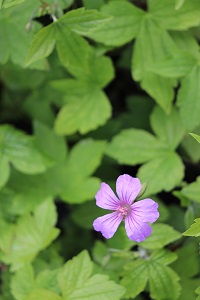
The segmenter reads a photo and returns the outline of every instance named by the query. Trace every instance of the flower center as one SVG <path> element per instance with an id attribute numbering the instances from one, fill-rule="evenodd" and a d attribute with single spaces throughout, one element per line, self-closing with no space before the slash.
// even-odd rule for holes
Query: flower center
<path id="1" fill-rule="evenodd" d="M 118 215 L 123 217 L 124 218 L 128 215 L 129 211 L 129 207 L 125 206 L 118 206 L 117 211 L 118 211 Z"/>

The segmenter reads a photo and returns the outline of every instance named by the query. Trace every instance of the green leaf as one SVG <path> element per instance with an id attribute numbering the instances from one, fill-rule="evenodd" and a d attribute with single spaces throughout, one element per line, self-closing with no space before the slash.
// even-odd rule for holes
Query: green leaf
<path id="1" fill-rule="evenodd" d="M 196 134 L 192 133 L 189 134 L 200 143 L 200 136 Z"/>
<path id="2" fill-rule="evenodd" d="M 144 90 L 167 112 L 169 112 L 171 107 L 171 103 L 173 99 L 173 86 L 175 85 L 175 81 L 171 79 L 161 77 L 149 71 L 149 68 L 155 63 L 160 61 L 173 54 L 174 51 L 176 51 L 176 47 L 173 41 L 167 32 L 161 27 L 155 21 L 149 17 L 150 18 L 145 18 L 140 28 L 134 47 L 133 55 L 132 60 L 132 75 L 135 81 L 141 81 L 141 85 Z"/>
<path id="3" fill-rule="evenodd" d="M 199 22 L 200 15 L 199 2 L 198 0 L 189 1 L 185 1 L 181 8 L 179 4 L 179 9 L 175 9 L 175 1 L 173 0 L 166 0 L 165 2 L 157 0 L 153 0 L 155 1 L 148 1 L 149 6 L 149 10 L 150 12 L 157 21 L 165 28 L 171 30 L 185 30 L 191 27 L 198 26 Z"/>
<path id="4" fill-rule="evenodd" d="M 122 45 L 130 41 L 135 38 L 138 32 L 140 25 L 142 19 L 145 14 L 143 11 L 132 4 L 122 1 L 123 2 L 117 1 L 115 2 L 111 2 L 104 6 L 103 6 L 101 10 L 103 14 L 106 14 L 113 17 L 110 22 L 104 24 L 98 29 L 94 33 L 86 34 L 91 38 L 99 42 L 103 43 L 107 45 L 118 46 Z"/>
<path id="5" fill-rule="evenodd" d="M 170 299 L 173 300 L 178 299 L 178 298 L 180 294 L 180 290 L 181 288 L 178 282 L 179 278 L 177 274 L 170 268 L 168 266 L 164 266 L 155 260 L 151 259 L 148 263 L 148 274 L 149 278 L 150 296 L 154 299 L 159 300 L 166 299 L 166 295 L 170 295 Z"/>
<path id="6" fill-rule="evenodd" d="M 114 137 L 110 144 L 108 145 L 106 153 L 110 156 L 118 161 L 118 162 L 123 164 L 134 165 L 145 162 L 166 152 L 166 148 L 164 144 L 157 139 L 151 134 L 143 130 L 133 129 L 122 130 L 121 133 Z"/>
<path id="7" fill-rule="evenodd" d="M 123 277 L 121 281 L 121 285 L 125 287 L 127 291 L 126 292 L 124 297 L 130 299 L 128 298 L 133 298 L 138 295 L 138 294 L 144 290 L 148 280 L 148 273 L 147 268 L 146 261 L 142 259 L 138 259 L 124 266 Z"/>
<path id="8" fill-rule="evenodd" d="M 188 74 L 197 62 L 194 56 L 189 53 L 183 52 L 179 52 L 178 54 L 168 58 L 162 60 L 155 63 L 155 62 L 149 67 L 149 71 L 153 72 L 158 75 L 171 78 L 175 78 L 182 77 Z"/>
<path id="9" fill-rule="evenodd" d="M 57 218 L 55 206 L 50 199 L 45 201 L 34 210 L 33 215 L 29 214 L 25 215 L 19 219 L 19 221 L 16 226 L 15 236 L 13 240 L 9 254 L 5 256 L 4 260 L 8 263 L 12 264 L 12 269 L 15 270 L 21 267 L 26 263 L 31 262 L 39 252 L 44 249 L 58 236 L 59 232 L 58 228 L 54 228 Z"/>
<path id="10" fill-rule="evenodd" d="M 34 1 L 26 1 L 19 5 L 11 7 L 10 8 L 1 10 L 0 19 L 0 36 L 1 42 L 0 63 L 2 64 L 6 63 L 9 59 L 15 64 L 22 66 L 24 66 L 25 58 L 26 58 L 28 49 L 34 34 L 34 29 L 28 33 L 25 29 L 26 25 L 28 22 L 30 17 L 34 10 L 37 6 Z M 40 27 L 40 25 L 34 22 L 32 27 L 36 28 Z"/>
<path id="11" fill-rule="evenodd" d="M 151 259 L 155 260 L 158 263 L 166 266 L 167 265 L 168 265 L 177 260 L 178 257 L 176 253 L 175 252 L 171 252 L 165 249 L 158 249 L 160 250 L 153 251 L 153 253 L 151 255 Z"/>
<path id="12" fill-rule="evenodd" d="M 80 34 L 84 35 L 94 31 L 100 27 L 104 24 L 107 24 L 108 21 L 112 20 L 112 17 L 103 14 L 93 9 L 94 10 L 86 10 L 83 7 L 75 10 L 72 10 L 68 12 L 60 18 L 58 22 L 64 27 L 66 26 L 71 30 L 79 34 Z"/>
<path id="13" fill-rule="evenodd" d="M 35 286 L 35 282 L 34 273 L 32 266 L 30 264 L 26 264 L 17 272 L 16 272 L 12 278 L 11 285 L 11 290 L 12 294 L 16 300 L 23 300 L 27 299 L 27 295 L 31 293 Z"/>
<path id="14" fill-rule="evenodd" d="M 162 109 L 157 106 L 156 106 L 153 111 L 150 117 L 151 126 L 153 130 L 158 137 L 162 141 L 172 150 L 176 149 L 182 139 L 185 132 L 182 123 L 179 113 L 176 108 L 173 108 L 171 112 L 167 115 Z"/>
<path id="15" fill-rule="evenodd" d="M 61 270 L 58 276 L 58 279 L 61 291 L 65 299 L 76 299 L 78 300 L 84 297 L 88 300 L 99 300 L 100 298 L 103 300 L 119 300 L 124 293 L 124 288 L 118 285 L 112 281 L 108 280 L 108 277 L 104 275 L 96 274 L 91 277 L 92 273 L 93 265 L 87 252 L 88 251 L 82 251 L 79 255 L 75 257 L 71 260 L 67 262 Z"/>
<path id="16" fill-rule="evenodd" d="M 170 191 L 176 186 L 180 184 L 183 178 L 184 174 L 184 166 L 181 159 L 176 153 L 172 152 L 166 152 L 166 154 L 160 155 L 156 158 L 151 160 L 140 167 L 139 171 L 138 171 L 137 175 L 142 182 L 147 182 L 148 185 L 145 193 L 146 197 L 148 193 L 148 195 L 155 194 L 161 190 Z"/>
<path id="17" fill-rule="evenodd" d="M 7 125 L 2 125 L 0 128 L 0 148 L 4 155 L 8 160 L 12 162 L 16 169 L 22 172 L 29 174 L 33 174 L 37 173 L 44 172 L 49 163 L 49 159 L 41 154 L 35 145 L 35 141 L 33 137 L 27 135 L 21 131 L 15 129 L 11 126 Z"/>
<path id="18" fill-rule="evenodd" d="M 40 299 L 51 300 L 63 300 L 65 299 L 56 294 L 50 291 L 43 289 L 37 289 L 33 291 L 26 299 L 27 300 L 36 300 Z"/>
<path id="19" fill-rule="evenodd" d="M 17 5 L 25 1 L 26 0 L 2 0 L 2 5 L 0 1 L 0 9 L 3 8 L 9 8 L 9 7 Z"/>
<path id="20" fill-rule="evenodd" d="M 194 138 L 191 138 L 192 134 L 188 135 L 185 135 L 181 143 L 181 148 L 182 146 L 185 152 L 189 157 L 190 159 L 193 163 L 197 163 L 200 159 L 200 149 L 199 145 Z M 198 127 L 194 130 L 197 130 L 197 133 L 200 133 L 199 128 L 200 130 L 200 127 Z"/>
<path id="21" fill-rule="evenodd" d="M 10 176 L 10 171 L 9 162 L 7 158 L 2 154 L 0 154 L 0 189 L 6 184 Z"/>
<path id="22" fill-rule="evenodd" d="M 192 182 L 192 183 L 187 185 L 181 190 L 181 194 L 189 199 L 198 203 L 200 203 L 200 176 L 198 176 L 196 181 Z"/>
<path id="23" fill-rule="evenodd" d="M 55 293 L 59 294 L 60 292 L 60 290 L 58 286 L 58 278 L 57 280 L 59 269 L 53 270 L 48 270 L 50 269 L 42 271 L 37 275 L 35 282 L 36 287 L 40 289 L 40 288 L 45 289 L 47 289 Z"/>
<path id="24" fill-rule="evenodd" d="M 193 224 L 191 225 L 189 229 L 184 232 L 183 235 L 188 236 L 193 236 L 197 237 L 200 236 L 200 218 L 196 219 L 195 219 Z"/>
<path id="25" fill-rule="evenodd" d="M 56 40 L 55 39 L 55 31 L 54 24 L 52 24 L 43 28 L 39 31 L 37 33 L 34 37 L 33 39 L 27 56 L 26 65 L 29 65 L 34 62 L 38 60 L 43 59 L 49 56 L 53 50 L 55 45 Z"/>
<path id="26" fill-rule="evenodd" d="M 184 124 L 187 129 L 190 130 L 194 129 L 196 126 L 200 124 L 200 118 L 199 120 L 200 110 L 200 100 L 199 102 L 200 96 L 200 67 L 196 66 L 191 71 L 182 81 L 181 84 L 181 88 L 179 89 L 177 103 L 180 109 L 180 113 Z"/>
<path id="27" fill-rule="evenodd" d="M 55 129 L 58 134 L 63 135 L 68 135 L 72 134 L 78 130 L 82 135 L 88 132 L 88 131 L 96 129 L 98 126 L 103 125 L 107 121 L 111 114 L 111 107 L 109 102 L 105 94 L 99 89 L 92 86 L 85 82 L 69 79 L 57 83 L 55 82 L 54 86 L 58 88 L 61 86 L 61 90 L 64 87 L 65 92 L 64 97 L 65 105 L 61 109 L 57 116 L 55 123 Z"/>
<path id="28" fill-rule="evenodd" d="M 153 229 L 152 235 L 147 238 L 146 240 L 139 244 L 143 247 L 147 249 L 160 249 L 167 245 L 167 244 L 171 243 L 175 241 L 181 237 L 180 233 L 175 230 L 170 226 L 166 224 L 159 223 L 157 224 L 153 224 L 152 227 L 152 231 Z"/>
<path id="29" fill-rule="evenodd" d="M 38 121 L 37 120 L 34 124 L 34 130 L 36 139 L 36 143 L 37 145 L 39 150 L 46 156 L 50 158 L 54 163 L 58 163 L 64 161 L 66 157 L 66 150 L 67 148 L 65 139 L 59 136 L 51 129 L 44 124 Z"/>

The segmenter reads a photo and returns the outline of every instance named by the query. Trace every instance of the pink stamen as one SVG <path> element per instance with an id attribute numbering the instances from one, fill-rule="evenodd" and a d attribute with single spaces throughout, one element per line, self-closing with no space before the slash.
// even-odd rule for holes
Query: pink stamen
<path id="1" fill-rule="evenodd" d="M 119 216 L 125 217 L 125 215 L 126 217 L 129 211 L 129 208 L 126 206 L 118 206 L 117 211 L 119 212 Z"/>

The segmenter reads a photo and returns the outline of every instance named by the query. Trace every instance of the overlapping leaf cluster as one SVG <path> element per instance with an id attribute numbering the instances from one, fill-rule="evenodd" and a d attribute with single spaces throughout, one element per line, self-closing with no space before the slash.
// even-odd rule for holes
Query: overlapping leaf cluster
<path id="1" fill-rule="evenodd" d="M 199 49 L 200 0 L 149 0 L 145 1 L 111 0 L 84 0 L 80 1 L 66 0 L 0 0 L 0 89 L 1 93 L 0 110 L 0 261 L 1 275 L 0 300 L 44 300 L 97 299 L 108 300 L 129 299 L 144 300 L 149 297 L 156 300 L 193 300 L 200 298 L 199 281 L 200 269 L 198 251 L 200 231 L 200 184 L 199 171 L 200 149 L 199 145 L 200 123 L 200 86 Z M 122 225 L 112 239 L 106 241 L 93 232 L 92 221 L 102 213 L 96 206 L 94 198 L 102 180 L 113 185 L 116 179 L 121 173 L 129 173 L 148 185 L 143 197 L 149 196 L 159 203 L 160 219 L 152 226 L 153 234 L 141 244 L 128 240 Z"/>

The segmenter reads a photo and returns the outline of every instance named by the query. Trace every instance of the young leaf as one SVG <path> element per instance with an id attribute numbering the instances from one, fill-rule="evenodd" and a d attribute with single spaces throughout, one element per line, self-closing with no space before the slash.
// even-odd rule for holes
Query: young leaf
<path id="1" fill-rule="evenodd" d="M 103 6 L 101 10 L 103 14 L 113 17 L 110 22 L 104 24 L 100 27 L 94 32 L 87 34 L 87 36 L 99 42 L 103 43 L 107 45 L 115 46 L 119 46 L 124 44 L 132 40 L 137 35 L 140 25 L 142 19 L 145 14 L 143 11 L 132 4 L 124 1 L 123 2 L 118 1 L 114 2 L 109 2 L 107 5 Z"/>
<path id="2" fill-rule="evenodd" d="M 189 199 L 198 203 L 200 203 L 200 177 L 197 177 L 197 180 L 187 185 L 181 190 L 181 194 Z"/>
<path id="3" fill-rule="evenodd" d="M 63 297 L 66 299 L 73 300 L 71 299 L 78 300 L 84 297 L 88 300 L 99 300 L 100 298 L 103 300 L 119 300 L 124 293 L 125 292 L 124 288 L 118 285 L 112 281 L 108 280 L 108 277 L 104 275 L 96 274 L 92 276 L 93 265 L 87 252 L 88 251 L 82 251 L 79 255 L 75 257 L 71 260 L 67 262 L 61 270 L 58 276 L 58 280 Z"/>
<path id="4" fill-rule="evenodd" d="M 58 236 L 59 232 L 58 228 L 54 228 L 56 221 L 57 216 L 56 214 L 55 207 L 51 200 L 48 199 L 36 208 L 33 215 L 29 214 L 25 215 L 19 219 L 19 221 L 16 226 L 15 236 L 12 243 L 9 253 L 5 255 L 4 259 L 7 263 L 12 264 L 12 269 L 15 270 L 20 268 L 26 263 L 31 262 L 39 252 L 45 248 Z"/>
<path id="5" fill-rule="evenodd" d="M 179 89 L 177 103 L 180 109 L 180 113 L 184 124 L 187 129 L 189 130 L 193 130 L 196 126 L 200 124 L 200 118 L 199 120 L 200 110 L 200 93 L 199 89 L 200 83 L 200 68 L 199 66 L 195 66 L 187 76 L 182 80 L 181 84 L 181 88 Z"/>
<path id="6" fill-rule="evenodd" d="M 43 28 L 35 35 L 33 39 L 27 56 L 26 65 L 28 65 L 36 61 L 47 57 L 50 55 L 54 48 L 56 40 L 55 39 L 55 35 L 54 24 L 52 24 Z"/>
<path id="7" fill-rule="evenodd" d="M 200 236 L 200 218 L 196 219 L 195 219 L 193 224 L 191 225 L 189 229 L 184 232 L 183 235 L 188 236 L 193 236 L 197 237 Z"/>
<path id="8" fill-rule="evenodd" d="M 36 300 L 40 299 L 51 300 L 63 300 L 65 299 L 56 294 L 48 290 L 42 289 L 35 289 L 31 294 L 27 296 L 26 300 Z"/>

